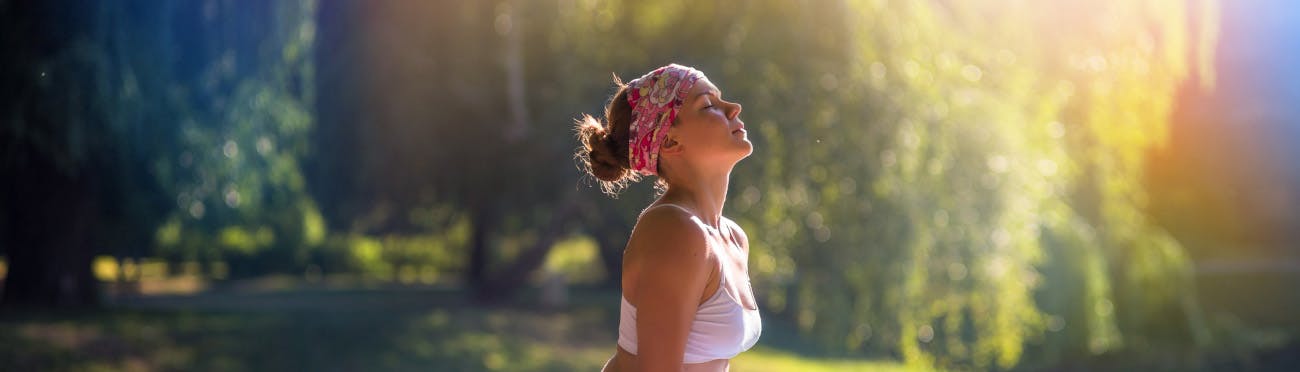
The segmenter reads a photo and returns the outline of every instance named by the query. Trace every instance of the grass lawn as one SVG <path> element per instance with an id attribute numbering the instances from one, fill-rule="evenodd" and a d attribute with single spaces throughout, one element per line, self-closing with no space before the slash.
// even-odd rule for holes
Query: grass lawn
<path id="1" fill-rule="evenodd" d="M 11 371 L 263 371 L 596 371 L 613 352 L 617 322 L 617 292 L 575 289 L 569 309 L 548 311 L 521 305 L 480 306 L 473 304 L 458 290 L 426 288 L 296 289 L 257 291 L 217 289 L 190 295 L 150 296 L 112 300 L 105 309 L 70 312 L 18 311 L 10 309 L 0 313 L 0 370 Z M 769 342 L 793 334 L 789 328 L 767 321 L 761 344 L 733 361 L 734 371 L 902 371 L 906 368 L 893 361 L 812 358 Z"/>
<path id="2" fill-rule="evenodd" d="M 35 309 L 0 309 L 0 371 L 596 371 L 613 352 L 616 338 L 618 292 L 601 289 L 573 289 L 568 308 L 553 310 L 539 309 L 527 296 L 513 303 L 488 306 L 472 303 L 462 290 L 431 287 L 299 285 L 271 280 L 258 285 L 226 285 L 186 292 L 112 298 L 103 309 L 53 312 Z M 732 371 L 910 371 L 898 361 L 828 358 L 813 345 L 799 340 L 793 327 L 773 317 L 765 317 L 764 333 L 757 347 L 733 359 Z M 1300 365 L 1300 341 L 1278 340 L 1284 343 L 1252 356 L 1222 349 L 1201 365 L 1200 370 L 1293 370 Z M 1187 364 L 1121 353 L 1026 370 L 1181 370 L 1170 366 Z M 1224 310 L 1246 315 L 1254 328 L 1291 329 L 1294 314 L 1262 312 L 1291 297 L 1273 296 L 1276 301 L 1247 308 L 1219 308 L 1239 302 L 1214 300 L 1206 306 L 1212 316 Z M 1206 297 L 1221 296 L 1208 286 Z"/>
<path id="3" fill-rule="evenodd" d="M 736 371 L 748 372 L 755 371 L 771 372 L 782 371 L 818 372 L 847 371 L 874 371 L 891 372 L 912 371 L 916 370 L 894 361 L 869 361 L 850 359 L 827 359 L 806 357 L 787 351 L 781 350 L 766 346 L 761 344 L 732 360 L 731 370 Z"/>

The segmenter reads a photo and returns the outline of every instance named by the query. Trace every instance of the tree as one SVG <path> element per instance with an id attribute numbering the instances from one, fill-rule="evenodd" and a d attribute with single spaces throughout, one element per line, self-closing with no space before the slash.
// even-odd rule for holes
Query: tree
<path id="1" fill-rule="evenodd" d="M 241 15 L 246 24 L 213 13 L 234 6 L 226 1 L 210 1 L 181 4 L 137 2 L 82 4 L 75 1 L 3 3 L 0 15 L 12 29 L 3 36 L 3 44 L 15 57 L 5 59 L 2 79 L 14 88 L 5 93 L 0 141 L 5 150 L 0 172 L 9 182 L 4 183 L 2 242 L 10 269 L 5 283 L 4 304 L 85 305 L 97 303 L 97 286 L 89 268 L 96 253 L 142 255 L 152 249 L 160 223 L 174 226 L 163 230 L 163 238 L 178 236 L 180 215 L 200 219 L 205 213 L 243 215 L 243 220 L 271 226 L 273 234 L 298 225 L 300 239 L 284 240 L 279 252 L 310 245 L 311 236 L 324 233 L 312 227 L 312 203 L 305 196 L 296 160 L 305 150 L 301 138 L 310 127 L 310 86 L 311 2 L 276 3 Z M 240 144 L 262 156 L 253 168 L 233 162 Z M 245 58 L 218 47 L 227 39 L 245 43 Z M 223 203 L 244 208 L 228 213 L 213 207 Z M 259 26 L 267 33 L 246 33 Z"/>
<path id="2" fill-rule="evenodd" d="M 315 121 L 315 1 L 302 1 L 250 4 L 222 1 L 213 1 L 179 9 L 174 16 L 182 20 L 170 31 L 185 38 L 173 55 L 181 70 L 173 78 L 184 101 L 176 118 L 178 131 L 175 150 L 155 162 L 160 179 L 177 206 L 160 229 L 158 253 L 173 261 L 226 262 L 232 276 L 243 277 L 273 272 L 301 272 L 323 241 L 328 231 L 303 173 L 303 161 L 312 151 L 310 137 Z"/>
<path id="3" fill-rule="evenodd" d="M 740 208 L 758 208 L 741 224 L 756 227 L 758 240 L 770 250 L 756 249 L 755 268 L 772 307 L 791 312 L 801 327 L 827 344 L 852 350 L 898 353 L 910 361 L 951 367 L 1006 368 L 1017 364 L 1030 341 L 1047 337 L 1042 362 L 1158 343 L 1196 347 L 1208 341 L 1180 246 L 1144 216 L 1140 154 L 1163 137 L 1174 86 L 1190 72 L 1188 60 L 1212 44 L 1193 25 L 1213 24 L 1213 2 L 1158 1 L 1142 3 L 1049 3 L 851 2 L 802 24 L 798 9 L 788 9 L 754 24 L 783 23 L 807 33 L 739 27 L 759 34 L 734 37 L 765 41 L 737 51 L 741 59 L 764 61 L 758 85 L 741 88 L 758 98 L 746 113 L 771 120 L 756 125 L 762 164 L 757 188 L 739 194 Z M 767 45 L 789 45 L 805 35 L 816 35 L 800 49 L 781 52 L 823 64 L 758 57 L 776 55 Z M 781 107 L 798 101 L 805 109 L 768 112 L 765 107 Z"/>
<path id="4" fill-rule="evenodd" d="M 332 19 L 349 32 L 334 34 L 343 46 L 328 63 L 337 74 L 324 77 L 328 83 L 349 87 L 330 91 L 321 97 L 323 109 L 350 115 L 346 120 L 365 123 L 364 130 L 351 127 L 352 123 L 327 117 L 319 141 L 362 150 L 358 154 L 321 161 L 319 180 L 360 180 L 331 190 L 339 205 L 331 218 L 333 226 L 364 234 L 412 234 L 450 228 L 460 217 L 431 222 L 412 217 L 426 210 L 449 208 L 468 221 L 470 230 L 462 274 L 482 299 L 505 297 L 541 265 L 552 242 L 570 232 L 581 210 L 590 209 L 577 191 L 568 159 L 572 146 L 568 125 L 572 107 L 557 102 L 574 98 L 557 90 L 570 88 L 555 81 L 552 69 L 563 64 L 541 38 L 554 25 L 526 15 L 547 11 L 549 2 L 437 2 L 423 3 L 381 2 L 350 13 L 345 2 L 325 2 L 323 14 L 350 14 Z"/>
<path id="5" fill-rule="evenodd" d="M 136 43 L 158 44 L 164 36 L 151 32 L 165 22 L 165 6 L 130 13 L 123 4 L 90 6 L 58 1 L 50 2 L 7 2 L 0 6 L 0 14 L 9 28 L 2 40 L 9 54 L 0 73 L 7 87 L 1 113 L 6 118 L 0 136 L 5 148 L 0 170 L 6 180 L 3 187 L 3 245 L 10 268 L 4 291 L 4 304 L 85 305 L 98 303 L 97 288 L 89 266 L 94 253 L 109 250 L 129 251 L 146 244 L 155 223 L 166 213 L 168 203 L 151 176 L 150 160 L 166 149 L 170 128 L 158 125 L 157 118 L 169 112 L 160 77 L 168 74 L 167 66 L 158 64 L 155 49 L 135 48 Z"/>

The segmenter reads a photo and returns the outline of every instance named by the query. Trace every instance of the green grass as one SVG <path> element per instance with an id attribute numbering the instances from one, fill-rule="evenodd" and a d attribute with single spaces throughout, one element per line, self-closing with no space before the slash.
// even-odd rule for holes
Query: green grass
<path id="1" fill-rule="evenodd" d="M 758 346 L 732 360 L 731 370 L 735 371 L 756 372 L 796 371 L 805 372 L 873 371 L 892 372 L 912 371 L 918 370 L 893 361 L 876 361 L 849 359 L 835 359 L 813 358 L 765 346 Z"/>
<path id="2" fill-rule="evenodd" d="M 81 371 L 260 371 L 304 370 L 319 371 L 597 371 L 614 350 L 617 321 L 617 294 L 609 291 L 574 291 L 569 309 L 546 311 L 524 303 L 490 306 L 473 305 L 460 291 L 424 288 L 333 290 L 216 291 L 186 296 L 153 296 L 114 301 L 102 310 L 52 313 L 34 310 L 0 312 L 0 370 Z M 769 340 L 734 360 L 732 371 L 903 371 L 903 366 L 894 362 L 815 358 L 773 344 L 789 336 L 785 326 L 772 324 L 764 331 Z"/>
<path id="3" fill-rule="evenodd" d="M 253 285 L 224 285 L 191 295 L 153 295 L 114 300 L 97 310 L 51 312 L 37 309 L 0 309 L 0 371 L 360 371 L 596 371 L 613 352 L 617 328 L 618 292 L 599 289 L 573 289 L 568 308 L 548 311 L 533 305 L 537 300 L 526 295 L 509 304 L 486 306 L 471 302 L 462 290 L 424 287 L 351 287 L 332 285 L 305 286 L 281 281 L 263 281 Z M 732 371 L 913 371 L 895 360 L 835 357 L 813 343 L 802 340 L 794 326 L 774 316 L 765 316 L 764 333 L 757 347 L 733 359 Z M 1250 316 L 1237 333 L 1224 333 L 1210 358 L 1196 364 L 1200 370 L 1295 370 L 1300 342 L 1289 339 L 1259 339 L 1260 332 L 1245 332 L 1263 326 L 1270 330 L 1288 329 L 1292 317 L 1282 313 L 1250 313 L 1234 307 Z M 1181 370 L 1164 355 L 1115 354 L 1062 362 L 1053 366 L 1025 367 L 1029 370 Z M 1253 306 L 1260 311 L 1272 309 L 1268 303 L 1237 304 L 1218 300 L 1215 306 Z M 1256 344 L 1269 346 L 1258 351 L 1245 346 Z"/>

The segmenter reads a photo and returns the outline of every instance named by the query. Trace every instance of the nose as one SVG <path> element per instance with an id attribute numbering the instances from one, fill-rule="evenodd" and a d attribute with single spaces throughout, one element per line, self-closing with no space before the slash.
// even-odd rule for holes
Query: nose
<path id="1" fill-rule="evenodd" d="M 742 105 L 738 103 L 732 103 L 733 107 L 730 113 L 729 118 L 731 120 L 735 120 L 738 116 L 742 110 Z"/>

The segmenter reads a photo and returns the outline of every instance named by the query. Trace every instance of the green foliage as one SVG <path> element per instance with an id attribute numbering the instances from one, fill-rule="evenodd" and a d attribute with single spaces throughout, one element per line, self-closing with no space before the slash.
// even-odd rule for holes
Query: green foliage
<path id="1" fill-rule="evenodd" d="M 324 241 L 327 233 L 323 216 L 308 193 L 300 161 L 310 154 L 308 136 L 313 126 L 314 63 L 311 57 L 315 32 L 315 2 L 303 1 L 259 5 L 254 9 L 245 9 L 232 3 L 214 1 L 195 5 L 205 7 L 205 13 L 179 12 L 165 15 L 195 20 L 200 42 L 180 47 L 176 50 L 161 48 L 160 57 L 178 56 L 180 61 L 193 61 L 193 75 L 179 74 L 173 77 L 175 89 L 167 94 L 181 94 L 184 99 L 175 106 L 179 134 L 175 151 L 155 159 L 154 165 L 168 193 L 175 196 L 175 214 L 158 233 L 161 252 L 173 260 L 190 259 L 231 262 L 234 275 L 244 276 L 271 271 L 300 271 Z"/>
<path id="2" fill-rule="evenodd" d="M 468 219 L 460 218 L 451 225 L 436 232 L 421 234 L 393 234 L 374 236 L 355 233 L 331 235 L 317 252 L 312 257 L 310 261 L 319 265 L 325 274 L 358 274 L 366 278 L 407 283 L 421 282 L 427 284 L 446 281 L 449 273 L 464 272 L 464 253 L 469 233 Z"/>
<path id="3" fill-rule="evenodd" d="M 820 3 L 757 1 L 738 4 L 595 2 L 562 3 L 552 46 L 575 57 L 562 71 L 617 71 L 629 76 L 670 61 L 701 66 L 728 96 L 743 103 L 757 152 L 737 168 L 730 207 L 755 244 L 750 263 L 758 292 L 768 308 L 790 316 L 813 338 L 842 352 L 900 355 L 913 364 L 996 370 L 1018 365 L 1031 347 L 1030 363 L 1046 363 L 1115 350 L 1141 350 L 1155 343 L 1195 349 L 1209 338 L 1190 281 L 1189 262 L 1176 242 L 1145 218 L 1141 156 L 1165 137 L 1174 88 L 1195 70 L 1205 74 L 1217 6 L 1213 1 L 906 2 L 881 0 Z"/>
<path id="4" fill-rule="evenodd" d="M 599 248 L 595 239 L 585 236 L 574 236 L 556 243 L 547 257 L 542 267 L 544 273 L 564 275 L 565 281 L 571 283 L 596 283 L 607 278 L 605 274 L 598 263 Z"/>
<path id="5" fill-rule="evenodd" d="M 14 116 L 0 128 L 6 148 L 21 156 L 7 156 L 0 165 L 7 175 L 25 178 L 52 190 L 60 177 L 35 178 L 43 172 L 61 173 L 93 207 L 96 221 L 84 242 L 101 242 L 78 250 L 138 257 L 158 252 L 174 260 L 237 260 L 236 273 L 267 271 L 253 266 L 264 265 L 276 270 L 300 267 L 310 250 L 322 243 L 325 233 L 323 219 L 307 192 L 300 160 L 309 154 L 308 136 L 313 125 L 315 2 L 310 0 L 248 6 L 217 0 L 159 4 L 129 1 L 81 6 L 66 4 L 0 5 L 0 15 L 60 30 L 51 40 L 21 32 L 6 35 L 5 44 L 23 55 L 6 73 L 16 72 L 25 98 L 5 103 L 4 112 Z M 160 252 L 149 251 L 157 243 Z"/>

